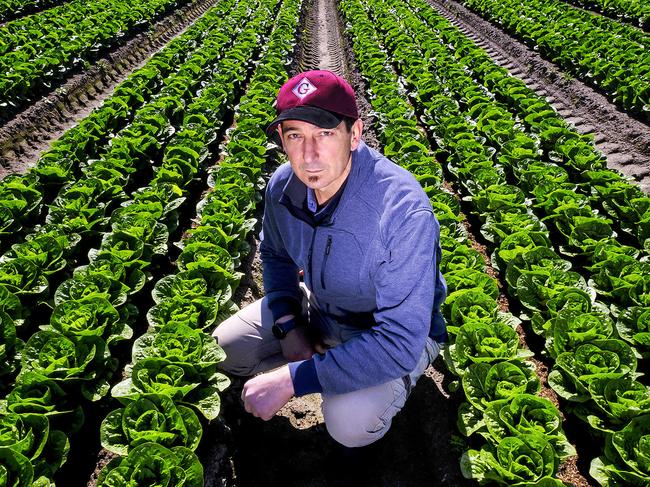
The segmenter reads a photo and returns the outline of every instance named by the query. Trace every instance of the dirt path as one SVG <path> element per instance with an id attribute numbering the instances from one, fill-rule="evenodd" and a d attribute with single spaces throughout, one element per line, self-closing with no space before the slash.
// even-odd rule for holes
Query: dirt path
<path id="1" fill-rule="evenodd" d="M 11 172 L 22 173 L 35 164 L 41 153 L 49 148 L 50 144 L 86 116 L 112 94 L 115 87 L 124 80 L 134 71 L 142 67 L 150 57 L 183 32 L 219 0 L 196 0 L 157 22 L 153 28 L 138 35 L 114 52 L 101 59 L 85 72 L 76 75 L 55 91 L 27 108 L 0 128 L 0 178 Z"/>
<path id="2" fill-rule="evenodd" d="M 608 166 L 634 178 L 646 193 L 650 193 L 650 126 L 622 112 L 604 96 L 577 80 L 570 77 L 554 64 L 543 59 L 534 51 L 461 5 L 451 0 L 428 0 L 438 11 L 491 56 L 495 62 L 521 79 L 538 94 L 546 97 L 566 120 L 574 124 L 579 132 L 594 135 L 597 148 L 607 156 Z"/>

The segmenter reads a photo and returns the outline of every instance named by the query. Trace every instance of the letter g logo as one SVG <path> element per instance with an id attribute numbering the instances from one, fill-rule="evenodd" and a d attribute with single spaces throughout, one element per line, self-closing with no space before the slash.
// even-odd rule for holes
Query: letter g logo
<path id="1" fill-rule="evenodd" d="M 305 77 L 291 90 L 299 99 L 303 99 L 310 94 L 316 91 L 317 89 L 309 80 L 309 79 Z"/>

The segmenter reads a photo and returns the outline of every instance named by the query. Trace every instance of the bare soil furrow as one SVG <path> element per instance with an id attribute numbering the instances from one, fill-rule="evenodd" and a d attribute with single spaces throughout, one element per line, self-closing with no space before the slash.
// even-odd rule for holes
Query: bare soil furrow
<path id="1" fill-rule="evenodd" d="M 168 15 L 155 24 L 149 31 L 139 34 L 122 47 L 101 59 L 85 72 L 76 75 L 61 87 L 23 111 L 0 128 L 0 178 L 9 173 L 24 172 L 35 163 L 42 152 L 48 148 L 53 141 L 103 103 L 112 93 L 115 87 L 127 78 L 131 73 L 144 65 L 147 60 L 174 38 L 181 34 L 197 19 L 219 0 L 197 0 Z"/>
<path id="2" fill-rule="evenodd" d="M 440 13 L 489 54 L 497 64 L 509 70 L 513 76 L 520 78 L 534 91 L 548 100 L 565 119 L 572 123 L 580 133 L 593 134 L 596 147 L 606 155 L 609 167 L 635 179 L 646 193 L 650 192 L 650 126 L 621 111 L 604 96 L 580 81 L 572 78 L 554 64 L 541 58 L 539 54 L 453 0 L 428 0 Z"/>

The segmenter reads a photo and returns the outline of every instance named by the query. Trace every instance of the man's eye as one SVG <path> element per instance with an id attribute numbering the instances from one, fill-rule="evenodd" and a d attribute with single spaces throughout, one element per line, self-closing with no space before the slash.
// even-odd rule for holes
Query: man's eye
<path id="1" fill-rule="evenodd" d="M 322 130 L 321 135 L 325 136 L 329 136 L 333 134 L 333 132 L 331 131 L 323 131 Z"/>
<path id="2" fill-rule="evenodd" d="M 296 140 L 296 139 L 300 138 L 300 135 L 298 134 L 293 133 L 288 135 L 288 138 L 292 140 Z"/>

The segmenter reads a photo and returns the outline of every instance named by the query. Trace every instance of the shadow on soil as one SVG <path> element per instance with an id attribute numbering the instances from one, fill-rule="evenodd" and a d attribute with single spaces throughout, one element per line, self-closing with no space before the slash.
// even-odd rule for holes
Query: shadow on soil
<path id="1" fill-rule="evenodd" d="M 224 399 L 223 410 L 225 421 L 231 426 L 234 440 L 234 485 L 241 487 L 324 487 L 328 485 L 326 474 L 336 473 L 337 465 L 327 463 L 334 444 L 327 432 L 320 413 L 320 395 L 313 395 L 294 399 L 272 420 L 265 422 L 245 413 L 239 399 L 243 381 L 234 384 Z M 388 434 L 376 444 L 376 458 L 374 471 L 368 473 L 367 486 L 379 487 L 462 486 L 471 484 L 461 476 L 458 464 L 461 450 L 454 447 L 456 413 L 459 401 L 445 392 L 448 384 L 442 373 L 444 366 L 439 359 L 419 380 L 402 412 L 396 417 Z"/>

